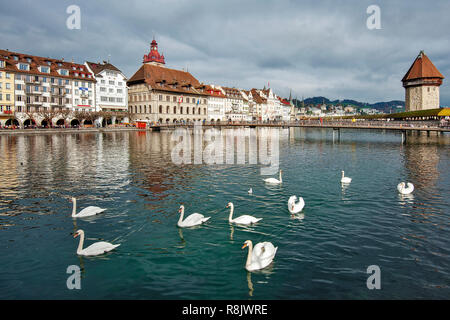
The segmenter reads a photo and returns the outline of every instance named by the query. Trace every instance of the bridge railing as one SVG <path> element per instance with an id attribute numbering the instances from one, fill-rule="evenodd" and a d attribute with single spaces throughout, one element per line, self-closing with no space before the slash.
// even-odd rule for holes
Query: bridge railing
<path id="1" fill-rule="evenodd" d="M 397 121 L 375 120 L 360 120 L 352 121 L 351 119 L 347 120 L 329 120 L 323 121 L 310 119 L 308 120 L 286 121 L 202 121 L 200 124 L 210 126 L 243 126 L 261 125 L 274 126 L 312 126 L 335 127 L 376 127 L 397 128 L 401 127 L 408 128 L 430 128 L 449 127 L 450 123 L 436 120 L 420 121 Z M 185 126 L 193 126 L 195 122 L 190 122 L 186 123 L 163 123 L 161 124 L 155 123 L 150 126 L 168 127 Z"/>

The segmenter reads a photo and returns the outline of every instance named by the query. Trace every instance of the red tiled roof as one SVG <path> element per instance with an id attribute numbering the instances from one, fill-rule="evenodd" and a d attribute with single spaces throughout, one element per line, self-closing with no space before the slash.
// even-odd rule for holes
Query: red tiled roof
<path id="1" fill-rule="evenodd" d="M 97 75 L 104 70 L 110 70 L 114 71 L 121 72 L 118 68 L 111 64 L 105 61 L 102 63 L 86 62 L 94 73 L 96 75 Z"/>
<path id="2" fill-rule="evenodd" d="M 146 83 L 156 90 L 166 91 L 171 92 L 188 93 L 204 95 L 210 95 L 204 92 L 205 85 L 200 84 L 200 82 L 188 72 L 167 68 L 166 67 L 148 64 L 143 64 L 139 69 L 127 82 L 128 86 L 136 84 Z"/>
<path id="3" fill-rule="evenodd" d="M 36 56 L 4 50 L 0 50 L 0 59 L 6 62 L 5 70 L 11 71 L 17 73 L 32 74 L 44 76 L 52 76 L 56 77 L 78 79 L 86 81 L 95 81 L 92 74 L 88 70 L 86 66 L 82 64 L 78 64 L 71 62 L 67 62 L 62 59 L 55 59 Z M 29 70 L 20 70 L 17 65 L 19 63 L 26 63 L 30 66 Z M 38 68 L 40 66 L 50 67 L 50 73 L 40 72 Z M 70 75 L 65 76 L 58 73 L 59 69 L 67 69 Z M 84 73 L 85 77 L 80 76 Z M 74 75 L 78 72 L 78 76 Z M 77 70 L 73 70 L 74 67 Z M 91 78 L 88 77 L 90 74 Z M 14 59 L 15 56 L 17 60 Z"/>
<path id="4" fill-rule="evenodd" d="M 427 56 L 421 51 L 419 55 L 411 66 L 408 71 L 405 75 L 402 80 L 404 82 L 410 80 L 426 78 L 439 78 L 444 79 L 444 77 L 438 70 Z"/>
<path id="5" fill-rule="evenodd" d="M 253 99 L 257 104 L 263 104 L 267 102 L 267 99 L 264 98 L 260 96 L 260 95 L 256 89 L 252 89 L 249 91 L 251 91 Z"/>

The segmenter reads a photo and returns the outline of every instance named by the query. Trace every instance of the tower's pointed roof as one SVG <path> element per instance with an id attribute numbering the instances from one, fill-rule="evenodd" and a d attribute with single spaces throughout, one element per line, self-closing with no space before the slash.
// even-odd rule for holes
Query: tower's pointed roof
<path id="1" fill-rule="evenodd" d="M 431 61 L 425 54 L 423 51 L 421 51 L 405 75 L 402 80 L 404 82 L 410 80 L 426 78 L 439 78 L 444 79 L 444 77 L 438 70 Z"/>

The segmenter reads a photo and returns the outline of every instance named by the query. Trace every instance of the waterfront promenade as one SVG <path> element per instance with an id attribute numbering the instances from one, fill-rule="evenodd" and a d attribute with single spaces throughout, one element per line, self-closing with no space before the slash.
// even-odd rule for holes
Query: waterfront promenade
<path id="1" fill-rule="evenodd" d="M 389 130 L 402 132 L 404 136 L 403 139 L 406 140 L 406 132 L 410 133 L 415 132 L 420 133 L 424 132 L 429 136 L 431 132 L 440 133 L 450 132 L 450 125 L 448 122 L 443 125 L 438 121 L 346 121 L 342 120 L 334 121 L 306 120 L 282 122 L 201 122 L 201 126 L 205 128 L 304 128 L 315 128 L 332 129 L 340 134 L 340 129 L 373 130 Z M 0 129 L 0 135 L 33 134 L 72 133 L 99 132 L 148 131 L 172 130 L 179 128 L 192 128 L 196 125 L 192 122 L 190 123 L 165 123 L 167 124 L 154 123 L 149 125 L 144 128 L 115 126 L 96 128 L 92 127 L 64 128 Z"/>

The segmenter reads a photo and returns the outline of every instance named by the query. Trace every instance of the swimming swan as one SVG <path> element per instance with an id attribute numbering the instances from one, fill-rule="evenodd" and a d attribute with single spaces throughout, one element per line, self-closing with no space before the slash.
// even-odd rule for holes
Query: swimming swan
<path id="1" fill-rule="evenodd" d="M 397 190 L 402 194 L 409 194 L 413 192 L 414 190 L 414 186 L 413 184 L 409 182 L 406 185 L 405 182 L 402 182 L 397 185 Z M 407 187 L 404 186 L 408 185 L 407 186 Z"/>
<path id="2" fill-rule="evenodd" d="M 254 248 L 251 240 L 246 240 L 241 248 L 243 249 L 248 246 L 248 254 L 246 263 L 245 267 L 248 271 L 252 271 L 262 269 L 268 266 L 273 260 L 277 251 L 278 247 L 274 247 L 274 245 L 270 242 L 265 242 L 257 243 Z"/>
<path id="3" fill-rule="evenodd" d="M 294 214 L 299 212 L 302 211 L 305 205 L 304 199 L 301 196 L 299 199 L 298 203 L 296 203 L 297 200 L 297 196 L 294 195 L 290 197 L 288 201 L 288 209 L 290 213 Z"/>
<path id="4" fill-rule="evenodd" d="M 178 211 L 180 214 L 181 212 L 179 219 L 178 224 L 177 222 L 178 227 L 189 227 L 199 225 L 205 222 L 210 219 L 210 217 L 206 217 L 206 219 L 202 214 L 196 213 L 194 213 L 190 215 L 183 221 L 184 211 L 184 205 L 181 205 Z"/>
<path id="5" fill-rule="evenodd" d="M 87 256 L 93 256 L 103 254 L 112 250 L 119 246 L 120 246 L 120 244 L 114 245 L 110 243 L 106 242 L 103 241 L 94 243 L 88 247 L 84 249 L 83 250 L 84 239 L 85 235 L 83 230 L 79 229 L 75 233 L 73 237 L 75 238 L 79 236 L 80 236 L 80 240 L 79 245 L 77 249 L 77 253 L 78 255 Z"/>
<path id="6" fill-rule="evenodd" d="M 342 171 L 342 174 L 341 183 L 351 183 L 352 179 L 348 177 L 345 177 L 344 175 L 344 171 Z"/>
<path id="7" fill-rule="evenodd" d="M 248 215 L 243 215 L 238 217 L 234 219 L 232 219 L 233 214 L 234 210 L 234 206 L 232 202 L 229 202 L 226 207 L 226 208 L 230 208 L 229 221 L 231 223 L 233 223 L 243 225 L 247 225 L 256 223 L 261 220 L 263 219 L 261 218 L 256 218 L 252 216 Z"/>
<path id="8" fill-rule="evenodd" d="M 279 180 L 278 180 L 274 178 L 272 178 L 264 179 L 265 183 L 274 184 L 281 184 L 282 182 L 282 170 L 280 170 L 279 173 Z"/>
<path id="9" fill-rule="evenodd" d="M 86 207 L 77 214 L 76 211 L 76 199 L 77 198 L 73 197 L 71 198 L 71 202 L 73 202 L 73 206 L 72 217 L 75 218 L 86 217 L 95 215 L 102 212 L 106 210 L 99 207 L 93 206 Z"/>

